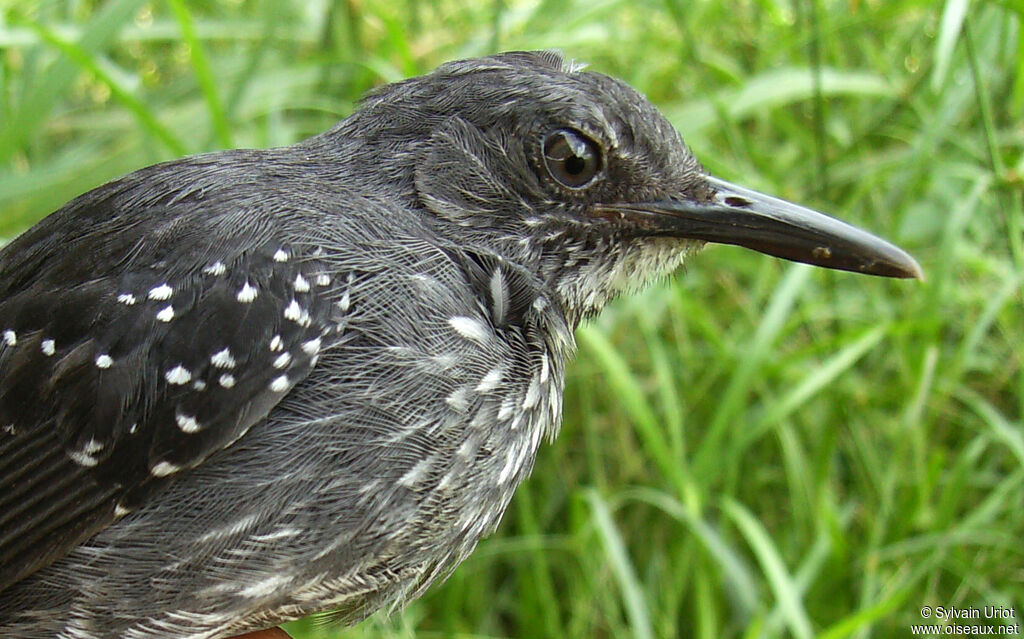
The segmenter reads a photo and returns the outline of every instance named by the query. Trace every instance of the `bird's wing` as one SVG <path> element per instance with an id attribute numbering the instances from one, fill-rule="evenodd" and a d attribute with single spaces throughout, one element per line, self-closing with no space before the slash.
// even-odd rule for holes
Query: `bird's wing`
<path id="1" fill-rule="evenodd" d="M 70 549 L 142 503 L 152 491 L 236 441 L 314 367 L 328 317 L 329 277 L 317 272 L 316 261 L 266 232 L 211 238 L 210 215 L 177 215 L 175 202 L 160 204 L 133 218 L 123 210 L 134 201 L 129 184 L 115 197 L 86 197 L 54 215 L 0 251 L 0 590 L 60 558 Z M 237 221 L 222 228 L 246 228 Z"/>

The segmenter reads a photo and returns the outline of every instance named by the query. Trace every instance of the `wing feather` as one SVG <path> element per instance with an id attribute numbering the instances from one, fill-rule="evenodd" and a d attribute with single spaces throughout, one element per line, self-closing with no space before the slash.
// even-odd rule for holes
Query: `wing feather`
<path id="1" fill-rule="evenodd" d="M 164 194 L 163 199 L 147 196 L 151 177 L 169 168 L 153 167 L 74 201 L 0 251 L 0 503 L 0 591 L 45 566 L 141 503 L 166 484 L 232 443 L 269 412 L 315 366 L 317 354 L 301 346 L 329 334 L 330 288 L 315 285 L 318 263 L 270 232 L 256 206 L 250 220 L 233 215 L 230 228 L 223 221 L 224 198 L 215 191 Z M 200 182 L 223 183 L 204 173 L 216 170 L 218 163 L 199 158 L 174 165 Z"/>

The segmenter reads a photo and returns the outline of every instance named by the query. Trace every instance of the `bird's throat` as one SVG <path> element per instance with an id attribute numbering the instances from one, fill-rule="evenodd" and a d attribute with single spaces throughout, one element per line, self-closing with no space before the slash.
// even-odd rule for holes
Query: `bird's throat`
<path id="1" fill-rule="evenodd" d="M 705 243 L 668 237 L 647 237 L 596 243 L 587 250 L 579 250 L 568 254 L 562 262 L 548 271 L 546 279 L 565 310 L 572 326 L 599 313 L 606 304 L 620 295 L 640 290 L 651 282 L 671 274 L 682 265 L 686 257 L 700 249 Z"/>

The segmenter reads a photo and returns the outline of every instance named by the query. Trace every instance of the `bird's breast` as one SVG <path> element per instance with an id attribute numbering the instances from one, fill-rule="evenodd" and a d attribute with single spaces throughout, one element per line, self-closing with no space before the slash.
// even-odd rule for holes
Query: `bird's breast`
<path id="1" fill-rule="evenodd" d="M 488 296 L 480 295 L 457 264 L 441 253 L 419 250 L 404 252 L 388 261 L 389 268 L 353 267 L 332 273 L 334 334 L 314 370 L 275 411 L 260 446 L 288 456 L 280 465 L 310 464 L 304 476 L 318 478 L 301 488 L 303 516 L 310 519 L 309 529 L 324 539 L 302 542 L 318 549 L 311 571 L 293 591 L 296 604 L 318 597 L 359 612 L 366 597 L 366 580 L 372 578 L 374 596 L 413 597 L 453 568 L 497 525 L 518 484 L 529 474 L 542 439 L 553 436 L 560 424 L 564 363 L 573 338 L 563 320 L 555 332 L 541 318 L 552 309 L 544 295 L 523 296 L 500 288 L 516 281 L 511 274 L 493 270 L 487 274 Z"/>

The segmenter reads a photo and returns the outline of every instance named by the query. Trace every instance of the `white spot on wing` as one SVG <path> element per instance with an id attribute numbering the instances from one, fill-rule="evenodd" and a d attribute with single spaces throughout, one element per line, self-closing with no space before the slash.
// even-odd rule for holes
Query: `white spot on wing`
<path id="1" fill-rule="evenodd" d="M 167 382 L 173 385 L 183 385 L 191 381 L 192 376 L 190 371 L 180 364 L 165 372 L 165 378 Z"/>
<path id="2" fill-rule="evenodd" d="M 315 338 L 308 341 L 302 343 L 301 347 L 303 351 L 307 354 L 311 355 L 315 355 L 319 350 L 321 346 L 321 338 Z"/>
<path id="3" fill-rule="evenodd" d="M 252 584 L 240 590 L 237 595 L 244 597 L 256 599 L 270 596 L 280 591 L 282 587 L 291 582 L 292 577 L 283 575 L 276 575 Z"/>
<path id="4" fill-rule="evenodd" d="M 101 354 L 95 358 L 95 364 L 97 368 L 104 369 L 110 368 L 113 363 L 112 359 L 109 355 L 105 354 Z"/>
<path id="5" fill-rule="evenodd" d="M 450 393 L 446 399 L 446 403 L 456 412 L 464 412 L 468 409 L 469 394 L 468 389 L 464 387 L 460 387 Z"/>
<path id="6" fill-rule="evenodd" d="M 180 470 L 180 467 L 165 461 L 161 461 L 153 466 L 150 470 L 151 475 L 155 477 L 164 477 L 172 474 Z"/>
<path id="7" fill-rule="evenodd" d="M 212 365 L 218 368 L 233 368 L 236 366 L 236 362 L 228 347 L 226 347 L 214 354 L 210 359 Z"/>
<path id="8" fill-rule="evenodd" d="M 235 384 L 235 379 L 233 375 L 229 374 L 224 374 L 219 377 L 218 383 L 224 388 L 232 388 Z"/>
<path id="9" fill-rule="evenodd" d="M 346 312 L 349 310 L 351 301 L 350 294 L 347 290 L 342 296 L 342 297 L 336 304 L 342 312 Z"/>
<path id="10" fill-rule="evenodd" d="M 97 465 L 98 460 L 90 454 L 83 451 L 68 452 L 69 458 L 76 463 L 85 467 L 92 467 Z"/>
<path id="11" fill-rule="evenodd" d="M 517 467 L 516 460 L 516 447 L 509 447 L 504 467 L 503 467 L 498 479 L 498 483 L 502 484 L 510 478 Z"/>
<path id="12" fill-rule="evenodd" d="M 308 281 L 300 274 L 296 274 L 296 277 L 293 283 L 293 287 L 295 291 L 301 293 L 308 292 L 310 289 L 310 285 Z"/>
<path id="13" fill-rule="evenodd" d="M 278 351 L 282 350 L 283 346 L 283 341 L 280 335 L 276 333 L 272 338 L 269 345 L 271 351 Z"/>
<path id="14" fill-rule="evenodd" d="M 503 273 L 500 267 L 495 269 L 490 281 L 490 289 L 493 306 L 492 311 L 493 322 L 498 325 L 504 324 L 508 306 L 508 291 L 505 282 Z"/>
<path id="15" fill-rule="evenodd" d="M 522 412 L 517 412 L 509 425 L 509 430 L 517 430 L 521 424 L 526 413 Z M 538 428 L 534 430 L 539 430 Z"/>
<path id="16" fill-rule="evenodd" d="M 430 361 L 442 370 L 447 370 L 458 363 L 458 359 L 456 355 L 448 353 L 442 353 L 431 357 L 430 356 Z"/>
<path id="17" fill-rule="evenodd" d="M 250 303 L 256 299 L 258 295 L 258 290 L 247 281 L 246 281 L 241 289 L 237 292 L 236 299 L 241 303 Z"/>
<path id="18" fill-rule="evenodd" d="M 278 369 L 282 369 L 288 366 L 291 361 L 292 357 L 288 352 L 284 352 L 275 359 L 272 364 L 274 368 Z"/>
<path id="19" fill-rule="evenodd" d="M 289 378 L 285 375 L 281 375 L 273 380 L 270 384 L 269 389 L 275 392 L 282 392 L 288 389 L 289 385 Z"/>
<path id="20" fill-rule="evenodd" d="M 172 305 L 168 305 L 156 314 L 156 319 L 162 322 L 170 322 L 174 317 L 174 310 Z"/>
<path id="21" fill-rule="evenodd" d="M 228 539 L 236 536 L 246 531 L 258 522 L 259 518 L 256 514 L 251 514 L 229 524 L 217 527 L 203 534 L 196 539 L 195 543 L 199 544 L 218 539 Z"/>
<path id="22" fill-rule="evenodd" d="M 538 380 L 535 378 L 532 379 L 523 402 L 522 407 L 524 410 L 528 410 L 536 406 L 540 398 L 540 390 Z"/>
<path id="23" fill-rule="evenodd" d="M 284 527 L 269 533 L 258 535 L 251 535 L 251 539 L 257 542 L 262 542 L 271 541 L 277 539 L 297 536 L 303 534 L 303 531 L 295 528 L 288 527 Z"/>
<path id="24" fill-rule="evenodd" d="M 114 513 L 115 517 L 120 518 L 125 516 L 131 512 L 131 511 L 127 508 L 118 503 L 115 507 Z"/>
<path id="25" fill-rule="evenodd" d="M 474 318 L 463 316 L 456 316 L 449 319 L 449 324 L 459 335 L 468 340 L 483 344 L 488 341 L 490 334 L 489 329 L 482 323 Z"/>
<path id="26" fill-rule="evenodd" d="M 449 472 L 444 475 L 440 481 L 437 486 L 437 490 L 442 491 L 447 489 L 453 482 L 453 472 Z"/>
<path id="27" fill-rule="evenodd" d="M 176 421 L 178 426 L 182 432 L 191 434 L 199 431 L 201 427 L 199 423 L 194 416 L 183 415 L 179 413 L 180 414 L 176 414 Z"/>
<path id="28" fill-rule="evenodd" d="M 287 262 L 289 258 L 288 253 L 283 249 L 278 249 L 273 255 L 273 260 L 280 263 Z"/>
<path id="29" fill-rule="evenodd" d="M 512 417 L 516 402 L 514 395 L 508 395 L 502 402 L 496 417 L 500 421 L 504 421 Z"/>
<path id="30" fill-rule="evenodd" d="M 17 337 L 15 331 L 8 329 L 3 332 L 3 338 L 5 342 L 8 346 L 15 346 L 17 342 Z"/>
<path id="31" fill-rule="evenodd" d="M 432 459 L 429 457 L 421 460 L 416 464 L 399 480 L 399 484 L 411 488 L 415 487 L 424 478 L 432 463 Z"/>
<path id="32" fill-rule="evenodd" d="M 160 301 L 170 299 L 173 293 L 173 290 L 166 282 L 151 289 L 148 293 L 148 298 L 152 300 L 158 300 Z"/>
<path id="33" fill-rule="evenodd" d="M 303 326 L 307 326 L 311 323 L 311 319 L 309 313 L 299 305 L 297 301 L 292 300 L 286 308 L 284 312 L 284 317 L 297 323 Z"/>
<path id="34" fill-rule="evenodd" d="M 500 383 L 503 377 L 503 370 L 500 368 L 494 368 L 484 376 L 474 390 L 479 393 L 484 393 L 495 389 Z"/>
<path id="35" fill-rule="evenodd" d="M 325 274 L 319 274 L 316 279 L 316 284 L 319 286 L 328 286 L 331 282 L 331 277 Z"/>
<path id="36" fill-rule="evenodd" d="M 55 341 L 52 339 L 44 339 L 41 343 L 41 349 L 44 354 L 48 356 L 52 356 L 55 352 Z"/>
<path id="37" fill-rule="evenodd" d="M 131 306 L 135 304 L 137 300 L 136 300 L 135 296 L 129 293 L 123 293 L 117 296 L 117 301 L 123 304 Z"/>
<path id="38" fill-rule="evenodd" d="M 223 275 L 226 271 L 226 267 L 221 261 L 217 261 L 212 264 L 208 266 L 203 269 L 203 273 L 215 276 Z"/>
<path id="39" fill-rule="evenodd" d="M 549 397 L 549 407 L 553 423 L 557 423 L 561 412 L 561 401 L 560 387 L 555 384 L 548 385 Z"/>

